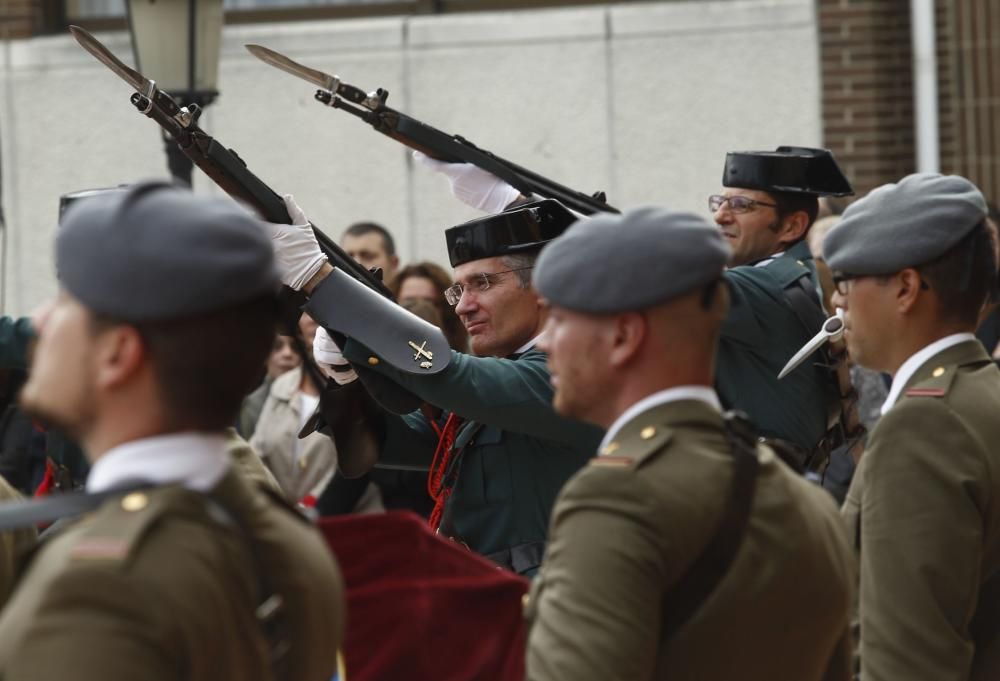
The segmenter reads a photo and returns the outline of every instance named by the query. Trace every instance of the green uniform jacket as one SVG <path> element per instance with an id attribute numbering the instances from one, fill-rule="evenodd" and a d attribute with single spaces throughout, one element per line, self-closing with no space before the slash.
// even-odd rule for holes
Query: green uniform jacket
<path id="1" fill-rule="evenodd" d="M 856 546 L 860 551 L 860 656 L 863 681 L 981 681 L 1000 678 L 1000 373 L 978 341 L 968 341 L 944 350 L 920 367 L 904 387 L 899 399 L 872 431 L 842 510 Z"/>
<path id="2" fill-rule="evenodd" d="M 703 401 L 683 400 L 651 408 L 628 422 L 608 448 L 566 484 L 556 504 L 545 563 L 534 581 L 524 610 L 529 621 L 527 676 L 530 681 L 647 681 L 658 679 L 677 681 L 846 681 L 850 675 L 850 613 L 854 597 L 855 563 L 844 529 L 829 494 L 792 472 L 765 447 L 757 449 L 760 465 L 750 518 L 736 558 L 715 590 L 671 640 L 664 640 L 661 624 L 670 606 L 669 591 L 716 533 L 731 486 L 733 465 L 721 415 Z"/>
<path id="3" fill-rule="evenodd" d="M 7 681 L 74 679 L 79 681 L 115 679 L 214 681 L 221 679 L 327 681 L 333 676 L 344 627 L 343 585 L 338 568 L 319 534 L 297 512 L 250 486 L 231 470 L 208 496 L 171 485 L 107 500 L 98 510 L 43 542 L 0 619 L 0 676 Z M 259 607 L 271 594 L 280 594 L 280 605 L 271 616 Z M 287 650 L 271 669 L 270 652 L 287 645 Z"/>
<path id="4" fill-rule="evenodd" d="M 0 316 L 0 369 L 8 369 L 15 368 L 22 369 L 26 367 L 26 361 L 28 345 L 34 336 L 29 319 L 25 318 L 14 319 L 6 316 Z"/>
<path id="5" fill-rule="evenodd" d="M 407 375 L 382 362 L 373 367 L 426 401 L 466 419 L 455 442 L 455 450 L 461 450 L 457 480 L 444 512 L 440 531 L 522 574 L 532 574 L 539 564 L 552 506 L 560 488 L 585 462 L 600 440 L 601 430 L 557 415 L 551 405 L 552 392 L 544 353 L 531 349 L 513 359 L 477 357 L 455 352 L 448 367 L 436 375 Z M 438 440 L 422 413 L 405 416 L 408 436 L 388 439 L 382 455 L 385 460 L 405 460 L 428 467 Z M 350 340 L 344 354 L 351 361 L 367 367 L 370 352 L 362 345 Z"/>
<path id="6" fill-rule="evenodd" d="M 807 276 L 810 290 L 816 290 L 816 275 L 807 243 L 800 242 L 765 266 L 740 266 L 729 269 L 725 274 L 731 293 L 730 311 L 723 325 L 717 357 L 716 388 L 725 407 L 745 412 L 762 435 L 784 439 L 812 452 L 827 430 L 827 407 L 833 385 L 825 372 L 816 368 L 811 358 L 779 382 L 777 376 L 790 358 L 818 332 L 820 328 L 806 329 L 787 302 L 785 289 L 800 277 Z"/>

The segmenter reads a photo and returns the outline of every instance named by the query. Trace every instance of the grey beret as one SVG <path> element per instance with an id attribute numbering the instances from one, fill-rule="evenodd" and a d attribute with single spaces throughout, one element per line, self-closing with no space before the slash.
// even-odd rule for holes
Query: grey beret
<path id="1" fill-rule="evenodd" d="M 839 223 L 828 233 L 823 242 L 823 256 L 831 269 L 851 274 L 865 275 L 888 274 L 928 262 L 941 255 L 956 244 L 987 216 L 987 204 L 981 192 L 968 180 L 962 177 L 923 173 L 906 176 L 896 184 L 887 184 L 877 188 L 848 207 Z"/>
<path id="2" fill-rule="evenodd" d="M 663 208 L 642 207 L 621 215 L 603 214 L 591 219 L 581 219 L 543 249 L 534 269 L 533 282 L 538 293 L 556 306 L 587 313 L 604 314 L 643 309 L 696 290 L 721 276 L 731 253 L 718 228 L 697 214 L 671 211 Z"/>
<path id="3" fill-rule="evenodd" d="M 55 243 L 56 270 L 62 286 L 89 309 L 120 320 L 138 322 L 171 319 L 215 310 L 279 290 L 271 240 L 260 221 L 229 199 L 204 197 L 162 182 L 144 182 L 131 187 L 128 191 L 100 194 L 74 203 L 66 212 Z"/>

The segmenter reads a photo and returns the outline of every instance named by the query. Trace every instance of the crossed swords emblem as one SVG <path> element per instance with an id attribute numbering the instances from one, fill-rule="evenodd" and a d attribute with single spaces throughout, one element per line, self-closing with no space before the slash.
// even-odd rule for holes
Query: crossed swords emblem
<path id="1" fill-rule="evenodd" d="M 427 342 L 426 340 L 419 346 L 412 340 L 407 342 L 415 352 L 413 359 L 416 362 L 420 362 L 419 367 L 426 369 L 432 368 L 433 352 L 426 349 Z M 425 358 L 425 361 L 421 361 L 421 358 Z"/>

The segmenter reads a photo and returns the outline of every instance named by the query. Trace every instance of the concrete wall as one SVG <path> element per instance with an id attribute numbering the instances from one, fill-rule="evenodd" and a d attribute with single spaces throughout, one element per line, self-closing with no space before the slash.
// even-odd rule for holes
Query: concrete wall
<path id="1" fill-rule="evenodd" d="M 240 153 L 251 169 L 280 192 L 292 192 L 314 221 L 335 238 L 347 224 L 366 218 L 382 222 L 396 234 L 403 260 L 430 258 L 446 264 L 442 230 L 476 215 L 449 196 L 444 179 L 414 165 L 403 147 L 342 112 L 327 109 L 313 100 L 313 86 L 263 65 L 243 49 L 243 43 L 261 43 L 369 91 L 382 86 L 391 92 L 389 104 L 446 131 L 459 133 L 483 147 L 582 191 L 607 190 L 610 202 L 622 209 L 650 202 L 705 212 L 705 197 L 717 189 L 726 150 L 820 143 L 821 125 L 815 11 L 811 0 L 723 0 L 602 6 L 554 10 L 226 27 L 217 103 L 207 110 L 201 126 Z M 66 36 L 0 44 L 0 131 L 6 235 L 3 311 L 22 315 L 55 292 L 51 245 L 60 193 L 167 174 L 157 126 L 136 113 L 128 101 L 131 89 Z M 99 35 L 117 55 L 131 62 L 127 33 Z M 196 191 L 218 192 L 201 174 L 195 180 Z"/>

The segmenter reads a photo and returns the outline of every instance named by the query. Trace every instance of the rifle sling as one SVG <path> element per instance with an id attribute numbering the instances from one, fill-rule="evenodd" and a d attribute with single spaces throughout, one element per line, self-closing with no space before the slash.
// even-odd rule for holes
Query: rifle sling
<path id="1" fill-rule="evenodd" d="M 698 610 L 714 591 L 730 569 L 742 543 L 754 499 L 759 463 L 756 452 L 756 441 L 751 427 L 742 417 L 726 414 L 726 431 L 730 444 L 729 451 L 734 463 L 731 489 L 721 522 L 715 534 L 700 554 L 681 577 L 664 595 L 664 619 L 661 636 L 663 641 L 669 641 Z"/>

